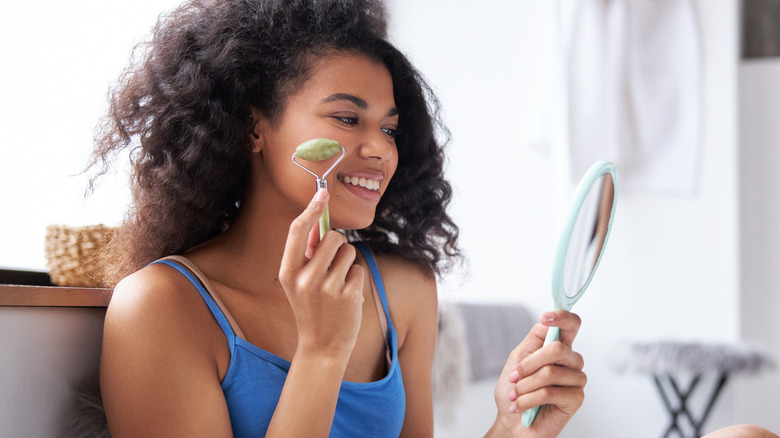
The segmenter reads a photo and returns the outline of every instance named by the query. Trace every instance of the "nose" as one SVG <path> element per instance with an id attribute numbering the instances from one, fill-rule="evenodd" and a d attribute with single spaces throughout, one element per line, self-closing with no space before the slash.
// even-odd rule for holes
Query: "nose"
<path id="1" fill-rule="evenodd" d="M 381 161 L 385 161 L 391 159 L 397 152 L 396 146 L 392 139 L 379 129 L 377 129 L 372 132 L 361 139 L 361 142 L 358 148 L 358 155 L 364 158 L 373 159 L 377 159 Z"/>

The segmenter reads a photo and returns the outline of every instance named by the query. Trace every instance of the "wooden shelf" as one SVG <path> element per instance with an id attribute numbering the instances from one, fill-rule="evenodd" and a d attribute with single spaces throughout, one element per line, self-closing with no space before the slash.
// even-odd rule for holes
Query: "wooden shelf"
<path id="1" fill-rule="evenodd" d="M 0 285 L 0 306 L 41 307 L 107 307 L 111 297 L 111 289 L 46 286 L 10 285 Z"/>

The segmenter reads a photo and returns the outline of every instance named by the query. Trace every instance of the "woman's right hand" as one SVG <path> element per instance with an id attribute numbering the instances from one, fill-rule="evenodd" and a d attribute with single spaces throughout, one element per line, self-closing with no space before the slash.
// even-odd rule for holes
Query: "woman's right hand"
<path id="1" fill-rule="evenodd" d="M 266 436 L 327 436 L 332 424 L 342 380 L 357 340 L 362 314 L 364 275 L 362 267 L 354 264 L 356 252 L 343 235 L 335 231 L 328 231 L 320 241 L 318 237 L 318 221 L 328 202 L 327 190 L 319 190 L 306 209 L 291 223 L 280 268 L 279 279 L 288 299 L 296 321 L 298 342 L 284 386 Z M 301 421 L 301 413 L 305 413 L 305 421 Z"/>
<path id="2" fill-rule="evenodd" d="M 322 239 L 318 239 L 318 221 L 328 202 L 327 190 L 319 190 L 305 210 L 291 223 L 279 274 L 280 282 L 286 293 L 295 317 L 298 333 L 298 352 L 305 351 L 309 353 L 348 360 L 355 345 L 361 323 L 363 298 L 364 272 L 361 266 L 354 264 L 356 251 L 343 235 L 333 230 L 327 232 Z"/>

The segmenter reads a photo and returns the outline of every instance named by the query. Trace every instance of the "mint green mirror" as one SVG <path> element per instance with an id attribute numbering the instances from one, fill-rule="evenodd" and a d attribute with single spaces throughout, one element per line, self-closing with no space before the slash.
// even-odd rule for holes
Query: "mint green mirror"
<path id="1" fill-rule="evenodd" d="M 609 236 L 617 202 L 618 183 L 616 168 L 611 162 L 600 161 L 593 164 L 582 178 L 576 190 L 570 214 L 559 241 L 553 265 L 552 280 L 552 290 L 554 310 L 571 310 L 574 304 L 580 299 L 590 283 L 600 262 Z M 529 427 L 533 421 L 539 408 L 535 407 L 524 412 L 522 420 L 525 427 Z M 548 331 L 544 346 L 559 339 L 560 329 L 552 326 Z"/>

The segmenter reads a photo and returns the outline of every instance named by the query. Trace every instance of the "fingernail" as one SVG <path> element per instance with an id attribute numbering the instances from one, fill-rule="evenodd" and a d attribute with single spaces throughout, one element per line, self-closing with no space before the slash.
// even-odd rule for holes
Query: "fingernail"
<path id="1" fill-rule="evenodd" d="M 516 383 L 519 379 L 519 373 L 517 370 L 513 370 L 509 375 L 508 377 L 510 382 L 512 383 Z"/>
<path id="2" fill-rule="evenodd" d="M 545 322 L 553 322 L 555 319 L 555 314 L 551 312 L 544 312 L 542 315 L 542 320 Z"/>
<path id="3" fill-rule="evenodd" d="M 517 393 L 513 390 L 511 390 L 508 395 L 509 400 L 513 402 L 517 399 Z"/>
<path id="4" fill-rule="evenodd" d="M 514 403 L 512 403 L 509 407 L 509 411 L 513 413 L 517 412 L 517 405 Z"/>
<path id="5" fill-rule="evenodd" d="M 324 201 L 326 198 L 328 194 L 326 189 L 320 189 L 316 192 L 315 197 L 315 201 L 320 202 Z"/>

